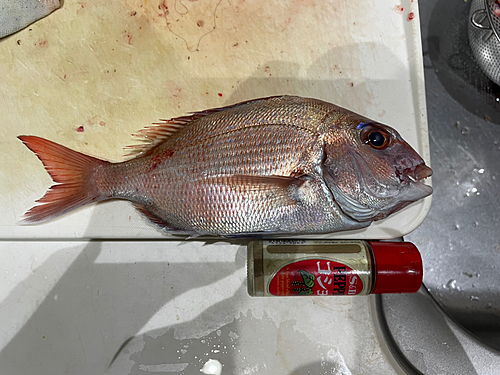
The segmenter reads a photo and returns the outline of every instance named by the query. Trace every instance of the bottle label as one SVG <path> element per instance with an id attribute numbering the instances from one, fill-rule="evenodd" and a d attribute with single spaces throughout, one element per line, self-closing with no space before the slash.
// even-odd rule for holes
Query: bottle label
<path id="1" fill-rule="evenodd" d="M 269 293 L 276 296 L 318 295 L 320 296 L 333 295 L 355 295 L 360 293 L 363 289 L 363 283 L 361 278 L 353 269 L 346 265 L 329 259 L 324 259 L 316 258 L 296 261 L 284 266 L 276 272 L 269 282 Z"/>

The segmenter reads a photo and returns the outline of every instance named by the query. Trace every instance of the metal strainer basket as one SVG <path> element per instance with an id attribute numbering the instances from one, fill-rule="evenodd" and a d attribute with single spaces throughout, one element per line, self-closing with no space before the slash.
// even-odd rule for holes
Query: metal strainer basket
<path id="1" fill-rule="evenodd" d="M 495 0 L 473 0 L 471 4 L 468 30 L 469 42 L 475 58 L 478 64 L 489 78 L 498 85 L 500 85 L 500 17 L 494 14 L 494 10 L 496 6 Z"/>

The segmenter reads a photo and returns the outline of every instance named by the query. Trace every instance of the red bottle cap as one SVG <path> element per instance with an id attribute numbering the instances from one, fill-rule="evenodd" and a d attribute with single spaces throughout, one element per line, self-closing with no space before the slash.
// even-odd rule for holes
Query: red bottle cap
<path id="1" fill-rule="evenodd" d="M 375 260 L 376 275 L 374 288 L 372 294 L 391 293 L 414 293 L 418 291 L 422 283 L 423 272 L 422 265 L 422 260 L 419 252 L 415 245 L 409 242 L 380 242 L 370 241 L 369 243 L 372 247 Z"/>

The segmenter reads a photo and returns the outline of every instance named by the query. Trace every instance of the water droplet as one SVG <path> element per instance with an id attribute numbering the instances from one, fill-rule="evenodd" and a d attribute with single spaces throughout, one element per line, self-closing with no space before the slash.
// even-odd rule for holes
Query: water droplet
<path id="1" fill-rule="evenodd" d="M 475 296 L 471 296 L 470 299 L 472 301 L 479 301 L 480 300 L 479 297 Z"/>
<path id="2" fill-rule="evenodd" d="M 221 332 L 222 334 L 221 330 L 217 330 L 216 332 L 217 336 L 221 336 Z"/>
<path id="3" fill-rule="evenodd" d="M 479 195 L 478 193 L 478 189 L 475 187 L 470 183 L 464 183 L 463 185 L 468 188 L 467 189 L 465 193 L 464 192 L 464 197 L 469 197 L 474 194 Z M 475 180 L 474 178 L 472 182 L 475 182 Z"/>
<path id="4" fill-rule="evenodd" d="M 477 227 L 479 224 L 477 221 L 473 223 L 473 227 Z"/>
<path id="5" fill-rule="evenodd" d="M 222 364 L 217 360 L 213 359 L 209 359 L 204 365 L 202 369 L 201 370 L 202 373 L 209 375 L 220 375 L 222 372 Z"/>
<path id="6" fill-rule="evenodd" d="M 442 287 L 447 289 L 451 289 L 455 290 L 455 289 L 459 290 L 456 284 L 456 280 L 455 279 L 451 279 Z"/>
<path id="7" fill-rule="evenodd" d="M 457 230 L 461 228 L 460 227 L 459 224 L 455 224 L 453 227 L 453 230 Z"/>
<path id="8" fill-rule="evenodd" d="M 182 354 L 186 354 L 187 352 L 187 350 L 186 349 L 182 349 L 180 350 Z"/>
<path id="9" fill-rule="evenodd" d="M 469 129 L 466 127 L 465 127 L 461 130 L 461 134 L 463 135 L 467 135 L 469 133 Z"/>

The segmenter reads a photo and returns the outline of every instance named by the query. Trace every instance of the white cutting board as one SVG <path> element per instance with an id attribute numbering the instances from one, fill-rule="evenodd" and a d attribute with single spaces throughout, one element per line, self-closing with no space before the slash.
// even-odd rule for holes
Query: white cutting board
<path id="1" fill-rule="evenodd" d="M 108 202 L 87 207 L 43 225 L 22 226 L 18 224 L 23 215 L 45 192 L 52 182 L 39 161 L 16 137 L 22 134 L 38 135 L 91 155 L 114 161 L 123 160 L 123 147 L 135 142 L 131 134 L 161 118 L 175 117 L 186 113 L 254 98 L 280 94 L 300 95 L 329 101 L 394 127 L 429 163 L 429 155 L 421 46 L 417 2 L 412 0 L 333 0 L 329 1 L 237 0 L 111 0 L 105 1 L 66 1 L 60 10 L 10 37 L 0 40 L 0 116 L 2 129 L 0 161 L 0 237 L 5 239 L 48 238 L 165 238 L 126 202 Z M 426 199 L 364 230 L 327 235 L 339 238 L 394 238 L 410 232 L 422 222 L 430 207 L 431 199 Z"/>

